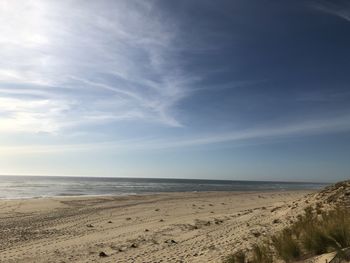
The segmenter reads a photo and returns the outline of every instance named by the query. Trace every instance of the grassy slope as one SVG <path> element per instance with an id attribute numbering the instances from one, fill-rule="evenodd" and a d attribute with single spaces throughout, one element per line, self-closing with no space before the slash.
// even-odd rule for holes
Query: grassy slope
<path id="1" fill-rule="evenodd" d="M 280 232 L 274 235 L 267 237 L 265 241 L 254 246 L 252 250 L 248 251 L 239 251 L 226 257 L 224 263 L 244 263 L 248 262 L 253 263 L 292 262 L 303 261 L 311 257 L 325 253 L 335 251 L 339 258 L 347 258 L 345 250 L 350 247 L 350 181 L 344 181 L 328 187 L 318 193 L 311 195 L 305 202 L 309 204 L 305 209 L 303 213 L 299 215 L 297 220 Z"/>

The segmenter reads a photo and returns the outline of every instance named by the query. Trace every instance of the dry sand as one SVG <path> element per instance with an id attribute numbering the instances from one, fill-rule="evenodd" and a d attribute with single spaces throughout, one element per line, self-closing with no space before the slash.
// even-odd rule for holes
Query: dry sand
<path id="1" fill-rule="evenodd" d="M 143 195 L 123 197 L 76 197 L 21 200 L 0 200 L 0 262 L 114 262 L 221 262 L 224 256 L 238 249 L 250 247 L 265 236 L 282 228 L 292 220 L 304 207 L 306 191 L 290 191 L 286 192 L 213 192 L 191 193 L 172 193 L 153 195 Z"/>

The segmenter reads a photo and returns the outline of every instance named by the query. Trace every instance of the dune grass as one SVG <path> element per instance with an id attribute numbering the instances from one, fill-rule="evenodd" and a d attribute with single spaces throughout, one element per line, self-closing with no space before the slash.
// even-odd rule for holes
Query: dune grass
<path id="1" fill-rule="evenodd" d="M 229 255 L 224 259 L 224 263 L 245 263 L 246 261 L 246 254 L 242 251 L 238 251 L 237 253 Z"/>
<path id="2" fill-rule="evenodd" d="M 290 262 L 294 260 L 299 258 L 301 254 L 301 249 L 296 239 L 297 238 L 293 238 L 293 231 L 289 228 L 282 230 L 282 233 L 279 234 L 271 237 L 273 247 L 280 258 L 281 258 L 287 262 Z"/>
<path id="3" fill-rule="evenodd" d="M 330 251 L 339 250 L 350 246 L 350 213 L 348 210 L 339 208 L 328 212 L 313 213 L 309 207 L 304 216 L 299 219 L 295 231 L 299 231 L 300 240 L 305 250 L 317 255 Z"/>
<path id="4" fill-rule="evenodd" d="M 281 259 L 287 263 L 297 261 L 308 256 L 319 255 L 328 252 L 337 251 L 340 256 L 345 248 L 350 248 L 350 210 L 339 208 L 329 211 L 322 211 L 322 205 L 317 204 L 315 208 L 309 207 L 305 209 L 304 214 L 299 216 L 296 222 L 276 235 L 270 237 L 261 244 L 256 244 L 251 251 L 246 252 L 240 251 L 231 256 L 231 261 L 223 261 L 226 263 L 269 263 L 274 262 L 277 258 Z"/>
<path id="5" fill-rule="evenodd" d="M 248 262 L 255 263 L 273 263 L 273 260 L 272 253 L 269 246 L 266 244 L 262 244 L 260 245 L 255 245 L 253 249 L 253 256 L 251 261 Z"/>

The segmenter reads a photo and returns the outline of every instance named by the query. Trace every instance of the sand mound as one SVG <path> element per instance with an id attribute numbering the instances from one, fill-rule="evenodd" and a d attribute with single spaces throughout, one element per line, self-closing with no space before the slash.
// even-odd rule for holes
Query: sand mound
<path id="1" fill-rule="evenodd" d="M 340 182 L 330 186 L 326 187 L 326 188 L 315 195 L 316 200 L 320 201 L 326 204 L 328 204 L 334 206 L 341 206 L 350 207 L 350 180 Z"/>

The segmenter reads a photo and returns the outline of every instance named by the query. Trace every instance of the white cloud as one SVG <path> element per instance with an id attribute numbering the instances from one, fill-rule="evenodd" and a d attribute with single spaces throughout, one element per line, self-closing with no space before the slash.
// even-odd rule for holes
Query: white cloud
<path id="1" fill-rule="evenodd" d="M 57 1 L 35 0 L 28 1 L 12 0 L 3 0 L 0 5 L 0 97 L 4 103 L 0 107 L 0 114 L 8 112 L 11 100 L 19 107 L 11 108 L 11 114 L 1 121 L 0 131 L 41 132 L 59 132 L 63 127 L 95 120 L 114 121 L 124 119 L 150 121 L 172 126 L 182 126 L 173 114 L 174 107 L 179 100 L 188 95 L 187 86 L 198 79 L 184 73 L 176 56 L 178 51 L 173 44 L 178 32 L 176 24 L 166 20 L 150 1 L 146 3 L 141 1 Z M 103 99 L 109 102 L 102 107 L 96 108 Z M 34 106 L 41 103 L 40 108 Z"/>
<path id="2" fill-rule="evenodd" d="M 14 131 L 19 132 L 45 132 L 52 133 L 63 127 L 66 123 L 59 120 L 63 116 L 65 111 L 70 108 L 70 106 L 67 101 L 60 101 L 56 100 L 52 101 L 48 99 L 40 99 L 24 100 L 12 98 L 0 98 L 0 111 L 2 114 L 1 119 L 0 132 L 6 132 L 10 133 Z"/>

